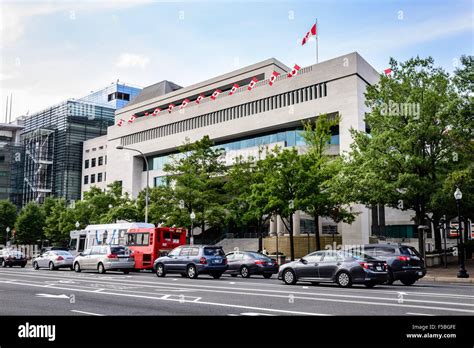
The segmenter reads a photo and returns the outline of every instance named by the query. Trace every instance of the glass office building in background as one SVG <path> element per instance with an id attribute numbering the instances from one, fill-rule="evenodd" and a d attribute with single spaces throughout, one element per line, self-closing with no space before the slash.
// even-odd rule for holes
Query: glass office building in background
<path id="1" fill-rule="evenodd" d="M 65 198 L 70 203 L 81 198 L 82 147 L 84 141 L 106 134 L 108 127 L 114 124 L 114 116 L 115 110 L 125 105 L 139 93 L 140 89 L 122 84 L 115 83 L 80 99 L 69 99 L 29 116 L 20 117 L 21 123 L 24 127 L 21 138 L 24 151 L 23 167 L 22 200 L 21 205 L 23 206 L 30 202 L 42 203 L 46 197 L 52 196 Z"/>

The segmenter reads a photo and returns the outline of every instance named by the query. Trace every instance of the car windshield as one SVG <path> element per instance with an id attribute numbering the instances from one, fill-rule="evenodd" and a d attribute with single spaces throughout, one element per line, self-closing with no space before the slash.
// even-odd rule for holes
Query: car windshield
<path id="1" fill-rule="evenodd" d="M 70 253 L 66 251 L 57 250 L 53 252 L 57 255 L 67 256 L 71 255 Z"/>
<path id="2" fill-rule="evenodd" d="M 268 261 L 271 259 L 266 256 L 262 254 L 255 252 L 250 252 L 246 254 L 255 259 L 262 260 L 268 260 Z"/>
<path id="3" fill-rule="evenodd" d="M 405 246 L 401 246 L 400 249 L 401 254 L 405 255 L 420 256 L 420 255 L 414 248 Z"/>
<path id="4" fill-rule="evenodd" d="M 123 255 L 127 254 L 128 250 L 128 249 L 122 246 L 120 247 L 111 247 L 111 253 L 115 255 Z"/>
<path id="5" fill-rule="evenodd" d="M 357 260 L 375 260 L 375 258 L 367 254 L 357 251 L 345 251 L 340 253 L 340 255 L 344 257 L 351 257 Z"/>
<path id="6" fill-rule="evenodd" d="M 222 248 L 204 248 L 204 255 L 207 256 L 225 256 L 225 254 Z"/>

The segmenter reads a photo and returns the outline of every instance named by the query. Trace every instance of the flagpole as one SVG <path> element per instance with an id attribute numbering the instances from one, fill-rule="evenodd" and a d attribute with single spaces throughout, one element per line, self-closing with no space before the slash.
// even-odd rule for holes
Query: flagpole
<path id="1" fill-rule="evenodd" d="M 316 65 L 318 62 L 318 50 L 319 34 L 319 28 L 317 18 L 316 19 Z"/>

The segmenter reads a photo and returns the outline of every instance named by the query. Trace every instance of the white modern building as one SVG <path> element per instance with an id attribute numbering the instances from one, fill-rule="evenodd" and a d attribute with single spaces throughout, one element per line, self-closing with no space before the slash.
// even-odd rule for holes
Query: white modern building
<path id="1" fill-rule="evenodd" d="M 121 181 L 123 189 L 134 198 L 146 185 L 146 172 L 142 156 L 138 152 L 116 149 L 117 145 L 135 149 L 146 155 L 150 168 L 150 186 L 161 185 L 164 176 L 163 166 L 170 157 L 187 138 L 196 141 L 207 135 L 217 144 L 226 149 L 228 162 L 237 154 L 252 154 L 262 145 L 302 146 L 304 143 L 300 133 L 303 121 L 317 118 L 321 114 L 339 114 L 341 118 L 339 126 L 333 129 L 330 152 L 341 153 L 348 150 L 351 143 L 350 129 L 366 130 L 364 116 L 367 110 L 364 95 L 367 86 L 377 83 L 380 74 L 358 54 L 355 52 L 300 69 L 294 77 L 288 77 L 288 73 L 292 68 L 272 58 L 187 87 L 181 87 L 169 81 L 163 81 L 145 88 L 133 101 L 115 112 L 115 125 L 108 128 L 107 141 L 107 174 L 102 177 L 106 184 L 115 181 Z M 335 231 L 341 233 L 345 244 L 367 243 L 374 224 L 390 224 L 391 220 L 401 226 L 413 225 L 410 215 L 382 207 L 371 210 L 358 205 L 351 208 L 360 213 L 353 224 L 336 224 L 329 220 L 321 221 L 320 230 L 324 233 Z M 295 214 L 295 235 L 314 229 L 311 218 L 302 214 Z M 270 234 L 283 234 L 285 228 L 278 217 L 268 227 Z M 91 168 L 84 170 L 83 191 L 90 185 Z M 268 85 L 273 71 L 280 73 L 272 85 Z M 247 87 L 253 78 L 259 80 L 250 92 Z M 94 152 L 84 152 L 84 159 L 94 159 Z M 183 109 L 179 107 L 185 99 L 190 102 Z M 216 98 L 209 98 L 217 90 L 222 91 Z M 230 92 L 235 83 L 241 86 L 234 92 Z M 133 114 L 138 117 L 131 123 L 127 122 Z M 161 112 L 154 117 L 153 110 L 160 108 Z M 175 104 L 173 111 L 168 112 L 169 104 Z M 86 151 L 93 145 L 93 141 L 88 141 Z M 201 95 L 205 97 L 197 104 L 196 99 Z M 96 141 L 104 144 L 103 136 Z M 124 125 L 116 126 L 121 119 Z"/>
<path id="2" fill-rule="evenodd" d="M 107 187 L 106 183 L 107 175 L 106 169 L 107 161 L 107 135 L 103 135 L 83 142 L 83 161 L 81 193 L 81 199 L 84 195 L 84 192 L 89 191 L 90 187 L 95 186 L 104 191 Z"/>

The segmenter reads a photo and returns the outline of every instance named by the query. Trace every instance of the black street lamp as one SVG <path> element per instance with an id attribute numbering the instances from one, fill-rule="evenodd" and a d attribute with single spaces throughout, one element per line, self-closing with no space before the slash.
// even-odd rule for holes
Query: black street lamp
<path id="1" fill-rule="evenodd" d="M 459 271 L 457 275 L 458 278 L 469 278 L 469 274 L 467 272 L 465 268 L 464 259 L 464 248 L 461 223 L 460 206 L 460 202 L 462 198 L 462 193 L 459 188 L 456 188 L 454 195 L 456 201 L 458 216 L 458 235 L 459 233 L 458 255 Z"/>

